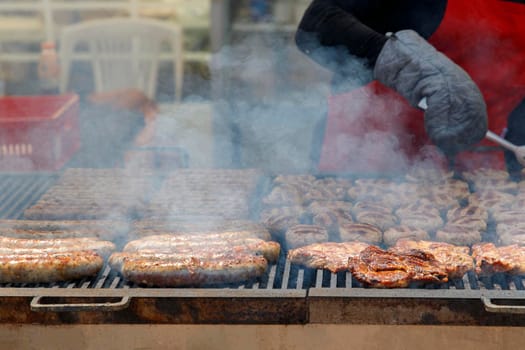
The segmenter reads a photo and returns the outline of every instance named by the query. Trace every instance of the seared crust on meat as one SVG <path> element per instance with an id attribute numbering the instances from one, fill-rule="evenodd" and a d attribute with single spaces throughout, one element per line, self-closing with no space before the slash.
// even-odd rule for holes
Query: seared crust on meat
<path id="1" fill-rule="evenodd" d="M 489 275 L 503 272 L 513 274 L 525 274 L 525 248 L 517 245 L 512 245 L 500 247 L 496 247 L 493 243 L 480 243 L 482 244 L 477 244 L 472 247 L 472 256 L 474 257 L 476 264 L 476 272 L 481 275 Z"/>
<path id="2" fill-rule="evenodd" d="M 442 283 L 448 281 L 448 276 L 445 270 L 434 257 L 433 255 L 419 250 L 413 250 L 400 254 L 389 251 L 386 251 L 374 246 L 370 246 L 365 249 L 356 257 L 349 259 L 349 268 L 354 278 L 360 282 L 367 286 L 381 288 L 394 288 L 407 287 L 411 282 L 422 283 Z"/>
<path id="3" fill-rule="evenodd" d="M 326 269 L 334 273 L 347 270 L 348 268 L 348 259 L 359 254 L 364 249 L 370 245 L 360 242 L 345 242 L 343 243 L 327 242 L 325 243 L 318 243 L 290 250 L 288 253 L 287 257 L 292 263 L 315 269 Z"/>
<path id="4" fill-rule="evenodd" d="M 443 267 L 451 279 L 462 278 L 464 274 L 474 268 L 474 263 L 473 259 L 470 255 L 470 248 L 466 246 L 458 246 L 442 242 L 436 242 L 421 240 L 420 241 L 404 239 L 397 241 L 396 245 L 389 250 L 397 252 L 407 252 L 413 250 L 420 250 L 432 254 Z"/>

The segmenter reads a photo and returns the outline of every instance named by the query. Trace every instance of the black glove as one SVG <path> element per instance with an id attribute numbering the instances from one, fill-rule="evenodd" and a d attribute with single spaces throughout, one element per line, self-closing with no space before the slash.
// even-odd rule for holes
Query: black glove
<path id="1" fill-rule="evenodd" d="M 428 135 L 433 142 L 448 155 L 453 155 L 482 140 L 486 134 L 488 121 L 485 102 L 481 93 L 476 85 L 465 71 L 436 49 L 414 31 L 410 30 L 404 30 L 395 34 L 386 42 L 379 55 L 374 70 L 374 77 L 387 86 L 392 88 L 403 96 L 415 107 L 425 97 L 428 105 L 425 114 L 425 128 Z"/>

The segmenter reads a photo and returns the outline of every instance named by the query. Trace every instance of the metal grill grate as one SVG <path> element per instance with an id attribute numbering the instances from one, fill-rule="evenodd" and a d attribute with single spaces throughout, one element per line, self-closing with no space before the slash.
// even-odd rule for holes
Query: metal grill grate
<path id="1" fill-rule="evenodd" d="M 215 285 L 207 286 L 209 290 L 223 289 L 233 290 L 284 291 L 300 290 L 307 291 L 312 290 L 328 292 L 333 291 L 353 293 L 357 292 L 370 291 L 354 279 L 349 272 L 334 274 L 328 271 L 307 269 L 292 264 L 283 255 L 277 264 L 271 265 L 267 273 L 261 278 L 256 281 L 238 284 Z M 33 204 L 53 183 L 57 179 L 57 175 L 18 175 L 5 175 L 0 177 L 0 218 L 9 219 L 17 219 L 21 217 L 25 208 Z M 519 296 L 525 297 L 525 284 L 522 276 L 510 276 L 501 274 L 490 277 L 479 277 L 474 272 L 470 272 L 460 279 L 441 285 L 433 285 L 417 288 L 404 288 L 410 294 L 415 290 L 450 291 L 463 292 L 488 290 L 492 291 L 517 292 Z M 0 284 L 0 288 L 8 288 L 77 289 L 119 289 L 144 289 L 139 286 L 123 280 L 119 274 L 106 265 L 99 274 L 94 278 L 68 282 L 51 284 Z M 192 288 L 182 288 L 182 290 L 189 290 Z"/>
<path id="2" fill-rule="evenodd" d="M 0 219 L 18 219 L 22 216 L 25 209 L 36 202 L 41 195 L 51 186 L 56 179 L 56 175 L 34 175 L 18 174 L 16 175 L 4 175 L 0 177 Z"/>

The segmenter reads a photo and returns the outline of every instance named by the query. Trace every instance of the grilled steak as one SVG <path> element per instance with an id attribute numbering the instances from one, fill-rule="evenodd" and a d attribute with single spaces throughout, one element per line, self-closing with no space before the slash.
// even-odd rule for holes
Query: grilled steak
<path id="1" fill-rule="evenodd" d="M 103 257 L 92 251 L 75 251 L 73 252 L 59 252 L 54 253 L 42 252 L 27 254 L 0 254 L 0 283 L 47 283 L 73 280 L 96 275 L 103 266 Z"/>
<path id="2" fill-rule="evenodd" d="M 123 277 L 132 282 L 151 286 L 166 287 L 197 286 L 209 284 L 242 282 L 262 276 L 266 271 L 268 264 L 267 260 L 261 256 L 224 253 L 207 253 L 203 252 L 199 254 L 179 256 L 175 254 L 143 253 L 115 253 L 110 258 L 110 264 L 121 271 Z"/>
<path id="3" fill-rule="evenodd" d="M 413 250 L 400 254 L 383 250 L 374 246 L 369 246 L 361 252 L 358 256 L 349 259 L 349 268 L 354 278 L 366 286 L 382 288 L 394 288 L 407 287 L 413 282 L 426 284 L 427 283 L 442 283 L 448 281 L 447 273 L 436 260 L 433 255 L 419 250 Z"/>
<path id="4" fill-rule="evenodd" d="M 477 244 L 472 247 L 472 254 L 475 260 L 476 266 L 476 272 L 481 275 L 491 275 L 491 274 L 504 272 L 512 274 L 525 274 L 525 248 L 517 245 L 512 245 L 500 247 L 496 247 L 493 243 L 480 243 L 482 244 Z"/>
<path id="5" fill-rule="evenodd" d="M 458 278 L 462 278 L 465 273 L 474 268 L 474 262 L 469 253 L 470 251 L 469 247 L 463 246 L 457 246 L 442 242 L 436 242 L 421 240 L 410 240 L 404 239 L 397 241 L 396 245 L 389 250 L 399 253 L 406 253 L 415 250 L 420 250 L 432 254 L 445 270 L 451 279 Z"/>
<path id="6" fill-rule="evenodd" d="M 328 242 L 324 243 L 318 243 L 290 250 L 288 253 L 287 258 L 294 264 L 302 265 L 309 268 L 318 269 L 327 269 L 334 273 L 348 269 L 348 259 L 358 255 L 361 251 L 369 246 L 368 244 L 360 242 L 347 242 L 341 243 Z"/>

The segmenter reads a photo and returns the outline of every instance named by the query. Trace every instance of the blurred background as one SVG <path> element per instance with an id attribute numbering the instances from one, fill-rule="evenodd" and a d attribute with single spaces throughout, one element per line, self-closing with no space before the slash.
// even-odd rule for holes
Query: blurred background
<path id="1" fill-rule="evenodd" d="M 329 74 L 297 50 L 294 44 L 294 33 L 309 1 L 305 0 L 0 0 L 0 96 L 34 96 L 73 93 L 80 97 L 80 120 L 82 147 L 68 165 L 74 166 L 97 167 L 119 166 L 128 163 L 137 166 L 151 165 L 160 150 L 177 149 L 177 159 L 184 158 L 188 167 L 256 167 L 273 171 L 298 172 L 308 170 L 313 166 L 310 158 L 311 148 L 326 111 L 326 100 L 330 78 Z M 180 30 L 181 47 L 171 47 L 168 39 L 159 49 L 142 46 L 133 54 L 154 56 L 151 61 L 144 61 L 155 74 L 153 86 L 133 83 L 103 86 L 97 80 L 115 80 L 107 70 L 97 68 L 104 53 L 81 41 L 83 35 L 71 35 L 79 25 L 105 20 L 124 20 L 150 20 Z M 90 40 L 111 35 L 121 30 L 115 25 L 102 32 L 88 34 Z M 126 76 L 138 76 L 137 71 L 132 69 Z M 109 68 L 114 74 L 117 68 Z"/>

